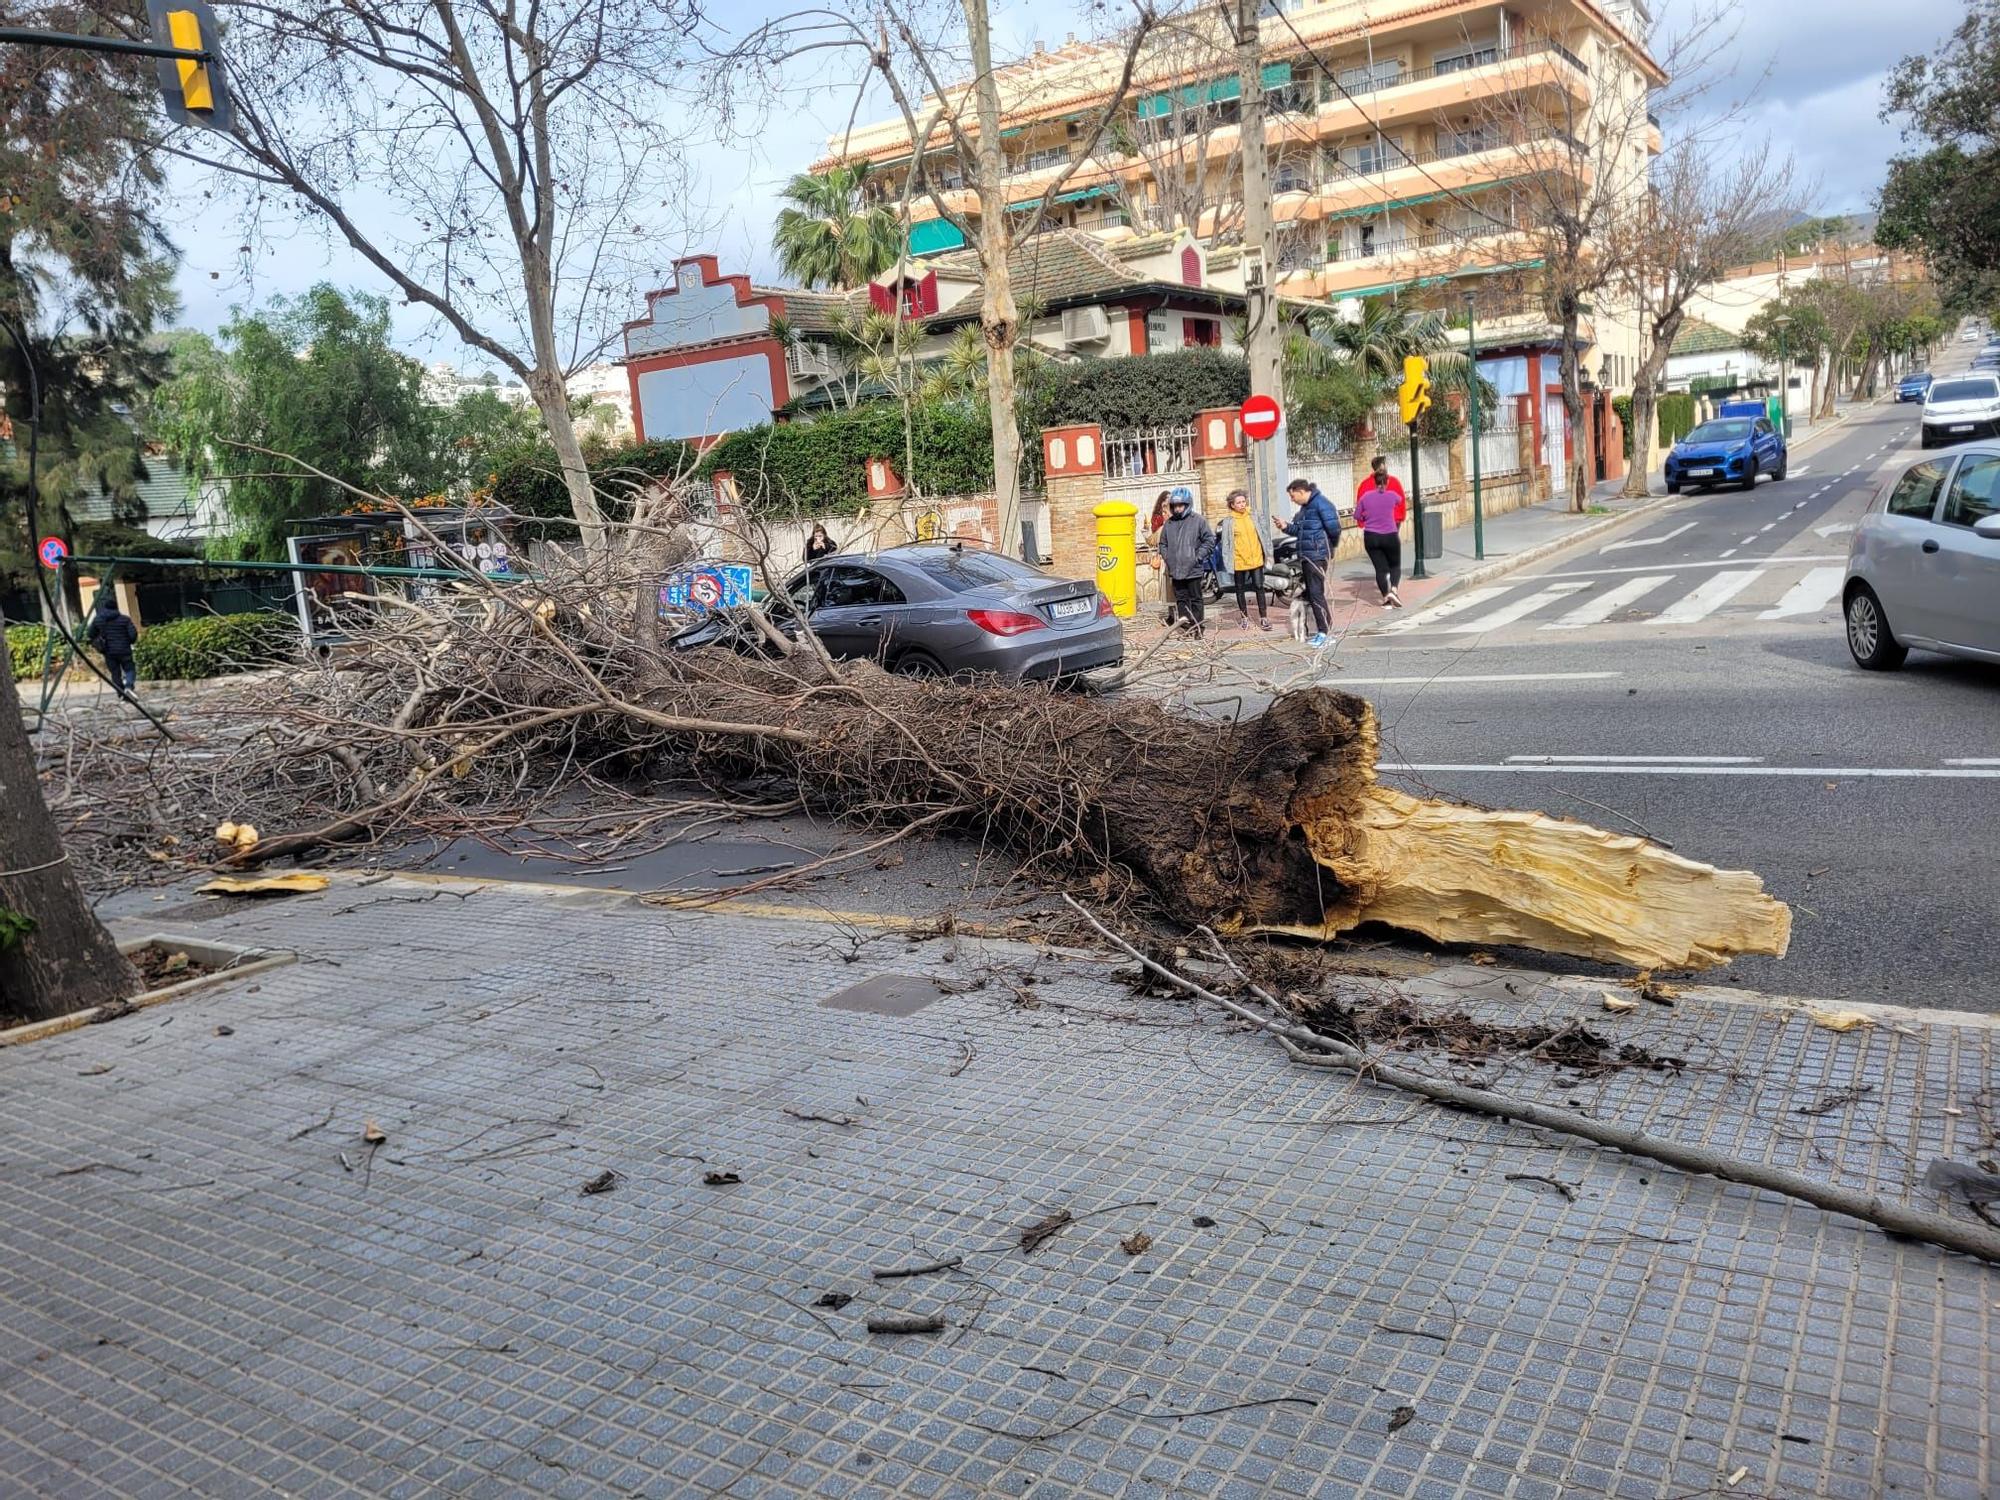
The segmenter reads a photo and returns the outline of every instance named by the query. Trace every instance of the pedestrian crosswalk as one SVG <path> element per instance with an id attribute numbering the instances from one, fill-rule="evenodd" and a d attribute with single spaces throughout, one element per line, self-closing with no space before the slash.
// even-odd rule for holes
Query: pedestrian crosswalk
<path id="1" fill-rule="evenodd" d="M 1627 570 L 1595 576 L 1524 580 L 1519 583 L 1482 586 L 1449 596 L 1433 610 L 1378 625 L 1373 634 L 1393 636 L 1426 633 L 1470 638 L 1513 627 L 1550 631 L 1576 631 L 1607 624 L 1636 624 L 1675 627 L 1697 627 L 1723 613 L 1750 614 L 1760 620 L 1804 620 L 1836 608 L 1846 570 L 1838 565 L 1804 568 L 1779 561 L 1750 567 L 1698 568 L 1647 573 Z"/>

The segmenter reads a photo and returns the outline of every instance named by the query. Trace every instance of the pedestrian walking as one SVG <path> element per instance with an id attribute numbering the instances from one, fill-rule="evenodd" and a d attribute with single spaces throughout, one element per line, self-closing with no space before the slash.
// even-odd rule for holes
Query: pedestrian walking
<path id="1" fill-rule="evenodd" d="M 1159 535 L 1159 553 L 1167 577 L 1171 580 L 1175 604 L 1175 622 L 1190 629 L 1197 639 L 1202 635 L 1204 624 L 1204 586 L 1217 536 L 1208 522 L 1193 511 L 1191 493 L 1184 488 L 1176 488 L 1168 494 L 1168 517 Z"/>
<path id="2" fill-rule="evenodd" d="M 1239 489 L 1229 493 L 1226 512 L 1219 527 L 1220 555 L 1233 583 L 1241 624 L 1246 630 L 1250 624 L 1245 591 L 1254 588 L 1257 604 L 1257 625 L 1264 633 L 1270 630 L 1263 570 L 1267 560 L 1263 540 L 1250 513 L 1247 494 Z"/>
<path id="3" fill-rule="evenodd" d="M 1406 507 L 1401 483 L 1386 471 L 1386 460 L 1379 455 L 1372 460 L 1370 476 L 1357 489 L 1355 517 L 1362 530 L 1364 547 L 1371 562 L 1383 606 L 1400 608 L 1401 547 L 1400 530 Z"/>
<path id="4" fill-rule="evenodd" d="M 87 641 L 102 652 L 114 686 L 121 694 L 132 692 L 136 686 L 135 644 L 139 634 L 138 625 L 119 609 L 113 596 L 106 592 L 99 595 L 87 634 Z"/>
<path id="5" fill-rule="evenodd" d="M 1294 519 L 1281 528 L 1297 539 L 1300 566 L 1315 631 L 1306 644 L 1315 647 L 1325 647 L 1331 622 L 1326 593 L 1326 578 L 1341 529 L 1337 510 L 1313 482 L 1300 476 L 1287 485 L 1287 495 L 1298 509 Z"/>
<path id="6" fill-rule="evenodd" d="M 1171 628 L 1175 620 L 1172 581 L 1165 569 L 1160 552 L 1160 537 L 1168 517 L 1171 490 L 1162 490 L 1156 497 L 1148 524 L 1147 537 L 1150 550 L 1150 564 L 1158 584 L 1158 600 L 1163 606 L 1162 622 Z"/>
<path id="7" fill-rule="evenodd" d="M 804 549 L 805 562 L 809 567 L 813 564 L 838 553 L 839 545 L 830 537 L 822 523 L 815 523 Z"/>

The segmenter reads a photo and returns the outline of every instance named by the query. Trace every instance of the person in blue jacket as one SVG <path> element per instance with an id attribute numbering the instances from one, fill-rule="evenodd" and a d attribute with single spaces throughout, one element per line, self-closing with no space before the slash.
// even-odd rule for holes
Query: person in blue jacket
<path id="1" fill-rule="evenodd" d="M 1287 486 L 1288 497 L 1299 508 L 1292 522 L 1283 525 L 1282 530 L 1296 538 L 1307 599 L 1313 617 L 1315 632 L 1308 642 L 1311 647 L 1325 647 L 1331 622 L 1326 593 L 1327 576 L 1342 526 L 1336 509 L 1313 482 L 1302 477 L 1293 479 Z"/>

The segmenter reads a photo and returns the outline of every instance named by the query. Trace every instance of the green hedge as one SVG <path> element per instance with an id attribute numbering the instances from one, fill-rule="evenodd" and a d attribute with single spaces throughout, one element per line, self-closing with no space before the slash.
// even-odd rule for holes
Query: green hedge
<path id="1" fill-rule="evenodd" d="M 1612 398 L 1611 404 L 1620 422 L 1621 436 L 1624 457 L 1629 466 L 1633 453 L 1631 430 L 1633 401 L 1631 395 L 1620 395 Z"/>
<path id="2" fill-rule="evenodd" d="M 707 450 L 697 471 L 705 478 L 723 470 L 732 474 L 741 500 L 751 511 L 772 516 L 799 516 L 857 510 L 866 503 L 866 462 L 884 456 L 902 470 L 906 448 L 901 405 L 879 402 L 801 422 L 766 424 L 732 433 Z M 911 410 L 911 436 L 915 470 L 906 477 L 924 493 L 932 495 L 975 494 L 993 486 L 990 424 L 985 408 L 968 402 L 920 403 Z"/>
<path id="3" fill-rule="evenodd" d="M 505 457 L 475 494 L 498 502 L 518 516 L 566 520 L 574 514 L 553 447 L 542 445 Z M 627 444 L 598 453 L 586 454 L 605 513 L 617 520 L 628 516 L 630 488 L 643 476 L 650 479 L 669 478 L 693 471 L 696 457 L 690 446 L 674 439 Z"/>
<path id="4" fill-rule="evenodd" d="M 296 655 L 300 631 L 295 617 L 274 611 L 188 618 L 142 628 L 134 653 L 138 676 L 150 680 L 188 680 L 226 675 L 290 660 Z"/>
<path id="5" fill-rule="evenodd" d="M 1250 393 L 1247 363 L 1241 354 L 1198 347 L 1135 359 L 1110 358 L 1042 368 L 1019 402 L 1024 431 L 1032 434 L 1047 426 L 1094 422 L 1108 429 L 1184 424 L 1202 410 L 1239 407 Z"/>
<path id="6" fill-rule="evenodd" d="M 47 628 L 40 624 L 13 624 L 7 626 L 5 632 L 12 679 L 22 680 L 40 676 Z"/>
<path id="7" fill-rule="evenodd" d="M 1670 445 L 1686 435 L 1696 424 L 1696 400 L 1690 393 L 1666 393 L 1658 398 L 1658 427 L 1662 445 Z"/>

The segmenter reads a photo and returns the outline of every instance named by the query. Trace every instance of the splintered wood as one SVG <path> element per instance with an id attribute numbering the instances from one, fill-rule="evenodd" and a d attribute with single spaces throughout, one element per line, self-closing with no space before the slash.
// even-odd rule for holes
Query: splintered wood
<path id="1" fill-rule="evenodd" d="M 1317 924 L 1265 924 L 1259 929 L 1327 939 L 1371 920 L 1453 943 L 1509 945 L 1652 968 L 1704 968 L 1727 962 L 1734 954 L 1784 954 L 1792 916 L 1752 872 L 1720 869 L 1681 857 L 1646 839 L 1527 811 L 1497 811 L 1414 797 L 1372 782 L 1351 794 L 1341 790 L 1300 797 L 1292 809 L 1316 862 L 1331 874 L 1340 889 Z M 1372 773 L 1376 734 L 1371 711 L 1364 747 Z"/>

